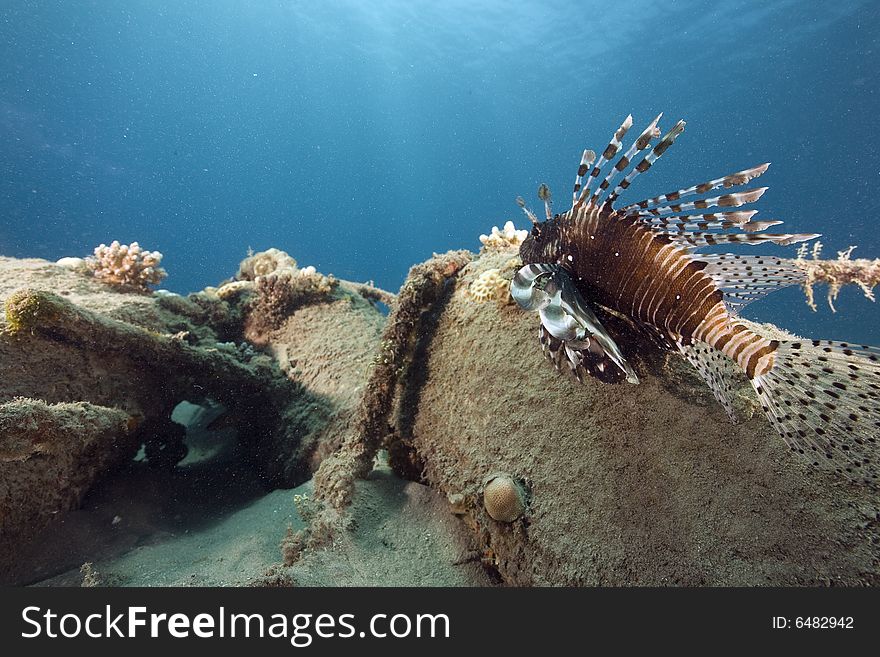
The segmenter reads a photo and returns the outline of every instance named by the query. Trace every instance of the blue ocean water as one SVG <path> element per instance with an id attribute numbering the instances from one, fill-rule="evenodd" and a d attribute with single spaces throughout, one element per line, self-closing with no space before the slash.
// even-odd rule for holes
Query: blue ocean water
<path id="1" fill-rule="evenodd" d="M 563 211 L 582 149 L 600 150 L 628 112 L 639 129 L 662 110 L 666 130 L 680 117 L 689 121 L 684 135 L 623 198 L 635 201 L 770 160 L 760 217 L 783 219 L 787 230 L 824 233 L 825 256 L 856 243 L 856 256 L 880 258 L 877 137 L 880 6 L 878 2 L 638 0 L 632 2 L 353 0 L 319 2 L 203 0 L 38 1 L 3 0 L 0 11 L 0 254 L 49 258 L 88 254 L 96 244 L 117 239 L 164 252 L 168 289 L 187 293 L 231 276 L 248 248 L 280 247 L 319 271 L 396 290 L 411 265 L 450 248 L 479 249 L 478 235 L 509 219 L 526 226 L 512 199 L 521 194 L 537 207 L 537 184 L 547 182 Z M 746 314 L 808 335 L 880 344 L 880 309 L 852 288 L 842 291 L 836 316 L 823 304 L 812 314 L 798 289 L 787 289 L 751 306 Z M 756 248 L 792 255 L 795 249 Z"/>

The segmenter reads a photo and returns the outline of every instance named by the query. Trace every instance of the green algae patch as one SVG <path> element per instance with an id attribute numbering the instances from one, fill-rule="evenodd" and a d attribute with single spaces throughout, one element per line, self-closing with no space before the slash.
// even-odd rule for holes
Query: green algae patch
<path id="1" fill-rule="evenodd" d="M 7 331 L 11 333 L 19 333 L 23 331 L 33 330 L 42 324 L 54 324 L 63 312 L 64 300 L 59 296 L 49 292 L 27 289 L 23 289 L 12 294 L 4 304 L 7 327 Z"/>

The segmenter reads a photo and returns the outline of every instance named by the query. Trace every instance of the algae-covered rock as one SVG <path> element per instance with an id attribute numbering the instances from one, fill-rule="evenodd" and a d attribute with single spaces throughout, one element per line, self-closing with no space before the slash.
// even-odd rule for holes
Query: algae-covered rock
<path id="1" fill-rule="evenodd" d="M 486 557 L 507 583 L 518 585 L 712 585 L 877 584 L 880 549 L 877 493 L 833 476 L 814 471 L 798 460 L 764 419 L 744 378 L 738 403 L 740 423 L 734 425 L 687 363 L 675 356 L 664 355 L 612 317 L 606 319 L 637 368 L 642 383 L 610 385 L 591 380 L 580 386 L 569 374 L 557 372 L 541 354 L 535 317 L 503 303 L 477 303 L 468 290 L 485 270 L 502 268 L 515 251 L 487 253 L 466 267 L 437 309 L 430 338 L 409 368 L 424 374 L 404 394 L 417 405 L 397 418 L 398 450 L 410 450 L 409 462 L 417 462 L 427 483 L 458 502 L 459 511 L 483 544 Z M 529 481 L 529 507 L 514 522 L 493 521 L 481 502 L 484 478 L 498 470 L 509 474 L 510 481 Z"/>
<path id="2" fill-rule="evenodd" d="M 140 420 L 123 411 L 82 402 L 49 404 L 39 400 L 19 398 L 0 405 L 0 554 L 12 554 L 14 541 L 20 541 L 42 528 L 56 513 L 76 508 L 95 480 L 111 466 L 133 457 L 140 443 L 134 437 Z"/>
<path id="3" fill-rule="evenodd" d="M 308 479 L 319 461 L 339 440 L 358 400 L 383 320 L 381 313 L 353 286 L 306 286 L 303 298 L 278 317 L 278 325 L 264 335 L 263 349 L 244 340 L 245 326 L 254 309 L 252 293 L 221 296 L 208 290 L 185 297 L 169 293 L 139 294 L 112 289 L 81 273 L 46 261 L 0 258 L 0 372 L 0 402 L 21 406 L 20 397 L 38 406 L 86 403 L 89 409 L 104 408 L 109 414 L 138 418 L 140 429 L 123 451 L 115 441 L 93 440 L 71 428 L 70 435 L 94 444 L 94 449 L 65 450 L 64 468 L 83 473 L 71 486 L 78 491 L 61 502 L 59 495 L 41 498 L 38 513 L 22 502 L 26 513 L 5 515 L 4 532 L 24 536 L 40 528 L 42 519 L 75 507 L 98 477 L 122 461 L 130 460 L 141 444 L 151 467 L 172 469 L 187 453 L 185 428 L 171 420 L 174 409 L 183 401 L 223 411 L 218 426 L 237 443 L 237 454 L 268 488 L 297 485 Z M 50 452 L 41 450 L 31 458 L 27 440 L 0 425 L 0 441 L 6 448 L 4 492 L 7 500 L 27 500 L 34 477 L 31 464 L 42 463 Z M 330 280 L 310 270 L 298 275 L 303 284 Z"/>

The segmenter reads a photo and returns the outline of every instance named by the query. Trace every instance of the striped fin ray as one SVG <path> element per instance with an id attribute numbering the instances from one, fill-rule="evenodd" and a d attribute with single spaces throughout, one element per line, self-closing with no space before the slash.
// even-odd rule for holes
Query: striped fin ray
<path id="1" fill-rule="evenodd" d="M 770 220 L 740 223 L 739 221 L 734 221 L 721 219 L 705 220 L 698 217 L 709 217 L 713 215 L 690 215 L 675 218 L 679 221 L 668 222 L 661 219 L 652 220 L 651 226 L 655 231 L 667 233 L 673 235 L 687 231 L 699 231 L 718 230 L 739 229 L 747 233 L 757 233 L 784 222 L 774 220 Z M 694 220 L 687 221 L 692 216 Z"/>
<path id="2" fill-rule="evenodd" d="M 878 441 L 880 437 L 880 348 L 817 340 L 810 342 L 781 342 L 771 370 L 751 380 L 766 413 L 791 449 L 807 457 L 814 466 L 830 468 L 848 477 L 877 485 Z"/>
<path id="3" fill-rule="evenodd" d="M 733 401 L 735 394 L 734 377 L 738 374 L 732 362 L 722 353 L 711 346 L 701 341 L 695 341 L 690 344 L 677 343 L 678 349 L 682 354 L 695 368 L 705 382 L 712 391 L 715 398 L 724 408 L 733 424 L 738 424 Z"/>
<path id="4" fill-rule="evenodd" d="M 660 136 L 660 131 L 657 125 L 662 116 L 662 112 L 653 120 L 633 143 L 623 156 L 621 156 L 606 176 L 593 195 L 590 200 L 591 205 L 596 203 L 601 193 L 609 187 L 612 180 L 621 172 L 628 168 L 634 156 L 650 146 L 651 140 Z M 610 196 L 608 201 L 614 201 Z"/>
<path id="5" fill-rule="evenodd" d="M 578 200 L 578 192 L 582 189 L 583 178 L 589 170 L 589 168 L 593 163 L 595 161 L 596 155 L 592 150 L 584 150 L 582 156 L 576 176 L 576 178 L 573 190 L 572 205 L 576 205 Z"/>
<path id="6" fill-rule="evenodd" d="M 548 358 L 557 370 L 559 371 L 565 355 L 563 347 L 563 342 L 554 337 L 540 324 L 538 334 L 543 354 Z"/>
<path id="7" fill-rule="evenodd" d="M 600 176 L 603 166 L 618 153 L 622 146 L 621 142 L 627 132 L 632 125 L 632 116 L 630 113 L 615 133 L 592 170 L 586 184 L 581 191 L 576 200 L 573 206 L 581 205 L 587 196 L 594 181 Z"/>
<path id="8" fill-rule="evenodd" d="M 769 293 L 787 286 L 803 283 L 806 277 L 804 270 L 797 266 L 794 260 L 767 256 L 744 256 L 736 254 L 704 254 L 698 259 L 708 263 L 704 272 L 712 278 L 723 292 L 725 302 L 731 311 L 738 312 L 745 306 Z"/>
<path id="9" fill-rule="evenodd" d="M 742 225 L 747 223 L 759 211 L 755 210 L 750 210 L 746 211 L 732 211 L 700 214 L 678 215 L 668 215 L 660 217 L 645 217 L 642 221 L 654 226 L 663 226 L 686 223 L 697 222 L 729 222 L 734 225 Z"/>
<path id="10" fill-rule="evenodd" d="M 737 207 L 757 201 L 768 188 L 763 187 L 730 194 L 726 194 L 679 204 L 675 204 L 645 209 L 637 209 L 629 212 L 624 216 L 646 217 L 685 212 L 713 207 Z"/>
<path id="11" fill-rule="evenodd" d="M 686 188 L 628 205 L 619 211 L 624 214 L 628 214 L 639 209 L 646 209 L 650 206 L 677 201 L 683 197 L 695 194 L 704 194 L 722 187 L 726 189 L 735 186 L 745 184 L 763 174 L 771 164 L 765 163 L 760 165 Z"/>
<path id="12" fill-rule="evenodd" d="M 626 380 L 626 375 L 608 356 L 596 341 L 591 341 L 585 345 L 581 343 L 573 344 L 554 337 L 542 324 L 539 328 L 539 340 L 544 354 L 551 362 L 558 371 L 563 371 L 565 365 L 580 383 L 584 383 L 586 376 L 593 377 L 604 383 L 620 383 Z"/>
<path id="13" fill-rule="evenodd" d="M 686 121 L 680 120 L 673 127 L 657 144 L 646 157 L 639 162 L 636 166 L 613 191 L 606 200 L 606 204 L 612 203 L 618 198 L 620 194 L 630 186 L 635 178 L 642 173 L 650 169 L 652 165 L 656 162 L 683 131 L 686 125 Z"/>
<path id="14" fill-rule="evenodd" d="M 665 235 L 674 241 L 687 245 L 691 248 L 697 248 L 727 243 L 743 243 L 754 244 L 768 242 L 782 246 L 786 246 L 806 241 L 820 237 L 820 234 L 793 234 L 739 233 L 675 232 L 666 232 Z"/>

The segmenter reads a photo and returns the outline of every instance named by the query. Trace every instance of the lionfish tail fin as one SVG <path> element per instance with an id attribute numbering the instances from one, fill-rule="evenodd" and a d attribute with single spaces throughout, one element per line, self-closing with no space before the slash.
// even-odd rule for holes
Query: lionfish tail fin
<path id="1" fill-rule="evenodd" d="M 752 382 L 766 414 L 791 449 L 807 458 L 813 466 L 831 469 L 851 479 L 877 486 L 878 438 L 880 434 L 880 348 L 829 341 L 780 342 L 770 370 L 753 378 Z"/>

